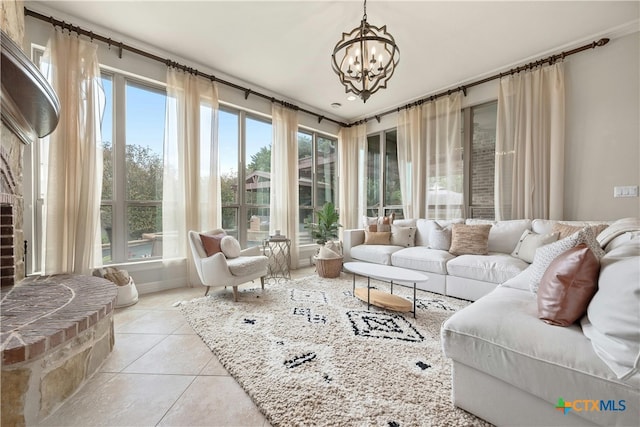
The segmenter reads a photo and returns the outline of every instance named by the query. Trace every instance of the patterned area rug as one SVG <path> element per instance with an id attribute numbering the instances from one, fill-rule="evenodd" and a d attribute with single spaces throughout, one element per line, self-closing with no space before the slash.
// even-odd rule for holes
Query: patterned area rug
<path id="1" fill-rule="evenodd" d="M 417 293 L 417 318 L 410 313 L 395 313 L 373 307 L 368 311 L 365 303 L 352 296 L 352 278 L 344 274 L 341 279 L 326 279 L 313 276 L 269 286 L 263 291 L 259 289 L 246 290 L 239 295 L 239 301 L 234 304 L 231 292 L 215 292 L 213 296 L 199 298 L 183 304 L 181 309 L 188 322 L 218 357 L 222 364 L 251 397 L 273 426 L 471 426 L 490 425 L 455 406 L 451 402 L 451 363 L 442 354 L 440 343 L 440 327 L 443 321 L 468 302 L 421 291 Z M 412 289 L 394 286 L 394 293 L 411 299 Z M 378 289 L 388 290 L 387 283 L 372 281 Z M 363 278 L 357 278 L 356 286 L 366 286 Z"/>

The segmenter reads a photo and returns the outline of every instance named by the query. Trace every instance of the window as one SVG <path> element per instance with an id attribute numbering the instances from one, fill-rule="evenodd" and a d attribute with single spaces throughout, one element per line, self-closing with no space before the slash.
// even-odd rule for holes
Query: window
<path id="1" fill-rule="evenodd" d="M 317 222 L 316 211 L 322 208 L 325 203 L 330 202 L 337 206 L 337 178 L 336 174 L 337 140 L 309 131 L 299 131 L 298 136 L 298 166 L 299 188 L 299 209 L 298 244 L 309 244 L 313 242 L 309 232 L 305 227 L 305 221 L 312 222 Z"/>
<path id="2" fill-rule="evenodd" d="M 128 79 L 118 74 L 102 76 L 107 101 L 102 123 L 103 151 L 103 189 L 101 211 L 103 253 L 103 264 L 149 259 L 162 256 L 162 196 L 163 152 L 166 100 L 166 91 L 162 88 Z M 125 120 L 114 120 L 114 113 Z M 113 96 L 123 92 L 123 97 Z"/>
<path id="3" fill-rule="evenodd" d="M 469 126 L 473 131 L 467 133 L 471 137 L 470 146 L 470 164 L 469 183 L 468 187 L 470 204 L 468 211 L 469 217 L 474 218 L 495 219 L 494 200 L 495 145 L 496 136 L 497 102 L 492 102 L 468 108 Z"/>
<path id="4" fill-rule="evenodd" d="M 272 125 L 267 119 L 249 115 L 245 112 L 224 108 L 219 111 L 219 154 L 221 185 L 222 217 L 222 227 L 228 234 L 237 238 L 243 247 L 259 246 L 269 233 L 271 151 Z M 240 182 L 245 182 L 241 188 Z"/>
<path id="5" fill-rule="evenodd" d="M 397 219 L 403 218 L 401 194 L 399 177 L 397 151 L 397 131 L 393 129 L 387 131 L 370 135 L 367 140 L 366 171 L 367 216 L 380 216 L 395 213 Z"/>

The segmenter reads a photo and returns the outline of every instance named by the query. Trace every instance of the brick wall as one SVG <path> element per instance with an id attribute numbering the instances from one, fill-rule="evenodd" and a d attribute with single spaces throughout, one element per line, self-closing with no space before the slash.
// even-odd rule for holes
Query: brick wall
<path id="1" fill-rule="evenodd" d="M 485 131 L 476 128 L 474 131 L 474 138 L 472 146 L 471 161 L 471 210 L 470 217 L 475 218 L 494 219 L 495 215 L 493 206 L 494 200 L 494 183 L 495 161 L 495 133 Z"/>

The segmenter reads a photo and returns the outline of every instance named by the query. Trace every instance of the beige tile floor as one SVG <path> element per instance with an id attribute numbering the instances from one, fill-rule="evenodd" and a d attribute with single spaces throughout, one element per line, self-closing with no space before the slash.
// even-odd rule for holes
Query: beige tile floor
<path id="1" fill-rule="evenodd" d="M 204 287 L 175 289 L 140 296 L 139 303 L 116 311 L 114 317 L 115 347 L 98 372 L 57 410 L 39 425 L 46 426 L 251 426 L 260 427 L 270 425 L 248 396 L 186 322 L 178 308 L 173 306 L 175 302 L 203 296 Z M 313 266 L 291 272 L 293 279 L 314 273 Z M 218 289 L 211 292 L 231 292 L 231 289 Z M 259 286 L 251 283 L 242 287 Z"/>

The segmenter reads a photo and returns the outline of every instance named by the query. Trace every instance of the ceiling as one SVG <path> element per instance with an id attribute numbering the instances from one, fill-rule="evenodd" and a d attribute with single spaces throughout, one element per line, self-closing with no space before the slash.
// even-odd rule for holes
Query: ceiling
<path id="1" fill-rule="evenodd" d="M 298 1 L 68 1 L 24 2 L 26 7 L 37 10 L 56 11 L 114 31 L 106 37 L 121 35 L 127 39 L 115 39 L 136 46 L 134 40 L 193 63 L 185 65 L 208 67 L 200 71 L 209 72 L 259 91 L 263 88 L 278 95 L 283 99 L 322 114 L 349 122 L 403 105 L 408 102 L 553 53 L 592 41 L 591 37 L 604 35 L 617 28 L 637 24 L 640 14 L 639 1 L 517 1 L 513 2 L 453 1 L 368 1 L 367 6 L 368 23 L 378 26 L 386 25 L 400 48 L 400 62 L 387 88 L 375 93 L 365 104 L 361 100 L 347 101 L 344 89 L 331 67 L 330 55 L 342 32 L 348 32 L 360 23 L 363 11 L 362 1 Z M 331 103 L 341 103 L 341 108 L 333 109 Z"/>

